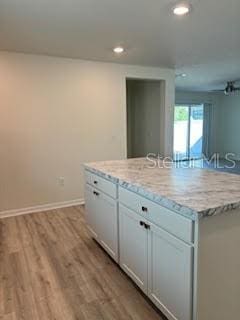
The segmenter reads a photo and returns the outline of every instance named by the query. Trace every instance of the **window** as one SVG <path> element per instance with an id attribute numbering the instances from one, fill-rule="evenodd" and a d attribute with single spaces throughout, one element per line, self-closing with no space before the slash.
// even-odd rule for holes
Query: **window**
<path id="1" fill-rule="evenodd" d="M 202 157 L 203 141 L 203 127 L 204 109 L 204 105 L 176 105 L 174 115 L 174 156 L 175 160 L 183 160 L 198 159 Z"/>

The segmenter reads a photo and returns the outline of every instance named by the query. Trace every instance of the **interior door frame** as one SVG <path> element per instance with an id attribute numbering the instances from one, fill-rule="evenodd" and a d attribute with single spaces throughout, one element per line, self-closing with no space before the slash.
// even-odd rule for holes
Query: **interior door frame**
<path id="1" fill-rule="evenodd" d="M 125 108 L 125 159 L 131 158 L 128 153 L 128 114 L 127 88 L 127 81 L 131 80 L 140 81 L 148 81 L 159 82 L 160 98 L 159 106 L 160 110 L 160 126 L 159 130 L 160 140 L 159 150 L 161 155 L 174 157 L 172 152 L 173 148 L 173 131 L 174 99 L 175 95 L 171 104 L 171 108 L 167 108 L 166 99 L 168 93 L 169 87 L 168 79 L 164 77 L 159 77 L 155 75 L 153 76 L 146 76 L 141 75 L 137 76 L 129 75 L 124 76 L 125 84 L 125 103 L 126 101 Z M 170 131 L 170 134 L 166 135 L 166 131 Z M 168 143 L 166 143 L 166 137 L 168 137 Z M 169 148 L 169 152 L 165 151 Z M 170 144 L 170 147 L 167 146 Z"/>

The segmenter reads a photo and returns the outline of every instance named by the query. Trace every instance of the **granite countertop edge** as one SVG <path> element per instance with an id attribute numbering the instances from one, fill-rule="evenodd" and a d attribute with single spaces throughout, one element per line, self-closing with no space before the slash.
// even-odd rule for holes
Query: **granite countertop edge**
<path id="1" fill-rule="evenodd" d="M 181 205 L 174 201 L 164 196 L 155 193 L 138 184 L 128 182 L 117 177 L 113 175 L 107 173 L 101 170 L 91 167 L 91 164 L 85 163 L 84 168 L 93 173 L 125 188 L 126 189 L 136 193 L 168 209 L 172 210 L 177 213 L 192 220 L 195 220 L 204 218 L 218 215 L 227 211 L 236 209 L 240 209 L 240 201 L 238 202 L 217 207 L 206 209 L 208 210 L 197 211 L 189 207 Z"/>
<path id="2" fill-rule="evenodd" d="M 129 183 L 105 172 L 96 169 L 87 164 L 84 164 L 84 168 L 91 172 L 92 173 L 99 175 L 99 176 L 108 180 L 125 188 L 126 189 L 136 193 L 156 203 L 161 205 L 166 208 L 174 211 L 175 212 L 192 220 L 196 220 L 198 218 L 206 216 L 209 216 L 208 212 L 202 212 L 200 213 L 192 209 L 185 206 L 182 206 L 175 202 L 169 199 L 158 194 L 156 194 L 151 191 L 146 190 L 144 187 L 135 184 Z"/>

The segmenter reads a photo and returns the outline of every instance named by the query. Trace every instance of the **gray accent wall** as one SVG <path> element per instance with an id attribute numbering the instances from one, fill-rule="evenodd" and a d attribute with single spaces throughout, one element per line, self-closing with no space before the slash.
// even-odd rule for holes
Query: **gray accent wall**
<path id="1" fill-rule="evenodd" d="M 218 136 L 217 143 L 218 141 L 217 148 L 223 157 L 227 153 L 234 153 L 234 158 L 240 160 L 240 94 L 237 94 L 233 96 L 226 96 L 222 95 L 220 101 L 218 111 L 218 121 L 217 134 Z"/>

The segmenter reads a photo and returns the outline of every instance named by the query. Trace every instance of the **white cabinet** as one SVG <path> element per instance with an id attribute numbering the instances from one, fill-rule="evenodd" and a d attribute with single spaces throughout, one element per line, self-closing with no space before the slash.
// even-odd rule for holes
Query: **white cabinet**
<path id="1" fill-rule="evenodd" d="M 96 196 L 98 199 L 98 204 L 97 209 L 99 216 L 100 220 L 99 229 L 99 235 L 100 235 L 99 239 L 100 243 L 114 260 L 118 263 L 118 221 L 117 204 L 115 200 L 104 194 L 100 192 Z"/>
<path id="2" fill-rule="evenodd" d="M 151 225 L 148 234 L 148 272 L 149 276 L 148 281 L 148 294 L 151 300 L 167 315 L 169 319 L 178 320 L 192 320 L 192 268 L 193 262 L 192 258 L 193 248 L 189 245 L 178 239 L 161 229 L 152 224 Z"/>
<path id="3" fill-rule="evenodd" d="M 170 320 L 191 320 L 195 319 L 193 315 L 193 275 L 194 263 L 193 259 L 194 241 L 194 223 L 190 220 L 179 215 L 135 193 L 129 191 L 92 173 L 86 173 L 86 217 L 89 228 L 93 236 L 115 261 L 119 263 L 121 267 L 141 289 L 166 316 Z"/>
<path id="4" fill-rule="evenodd" d="M 146 294 L 147 292 L 147 282 L 148 278 L 147 269 L 147 252 L 148 248 L 147 244 L 148 238 L 147 229 L 143 226 L 146 220 L 137 214 L 123 206 L 119 205 L 119 229 L 120 251 L 120 264 L 122 268 L 134 281 Z"/>
<path id="5" fill-rule="evenodd" d="M 119 208 L 120 264 L 122 268 L 149 297 L 158 308 L 171 320 L 192 320 L 192 315 L 192 246 L 187 244 L 160 228 L 156 226 L 133 211 L 120 204 Z"/>
<path id="6" fill-rule="evenodd" d="M 101 177 L 88 171 L 85 171 L 85 179 L 87 183 L 88 184 L 98 189 L 103 191 L 106 194 L 115 199 L 117 198 L 117 186 L 116 184 Z"/>
<path id="7" fill-rule="evenodd" d="M 99 236 L 101 218 L 98 214 L 98 203 L 99 203 L 98 199 L 94 193 L 94 189 L 88 185 L 86 185 L 85 190 L 85 215 L 87 223 L 88 228 L 92 235 L 97 241 Z"/>
<path id="8" fill-rule="evenodd" d="M 142 196 L 137 194 L 122 187 L 119 187 L 119 201 L 127 207 L 138 213 L 143 216 L 148 220 L 177 237 L 187 242 L 193 242 L 193 221 L 182 216 L 152 201 L 147 199 Z"/>
<path id="9" fill-rule="evenodd" d="M 99 190 L 88 185 L 86 185 L 85 193 L 86 213 L 86 218 L 89 229 L 92 235 L 104 248 L 115 261 L 118 262 L 118 221 L 117 202 L 113 199 Z"/>

